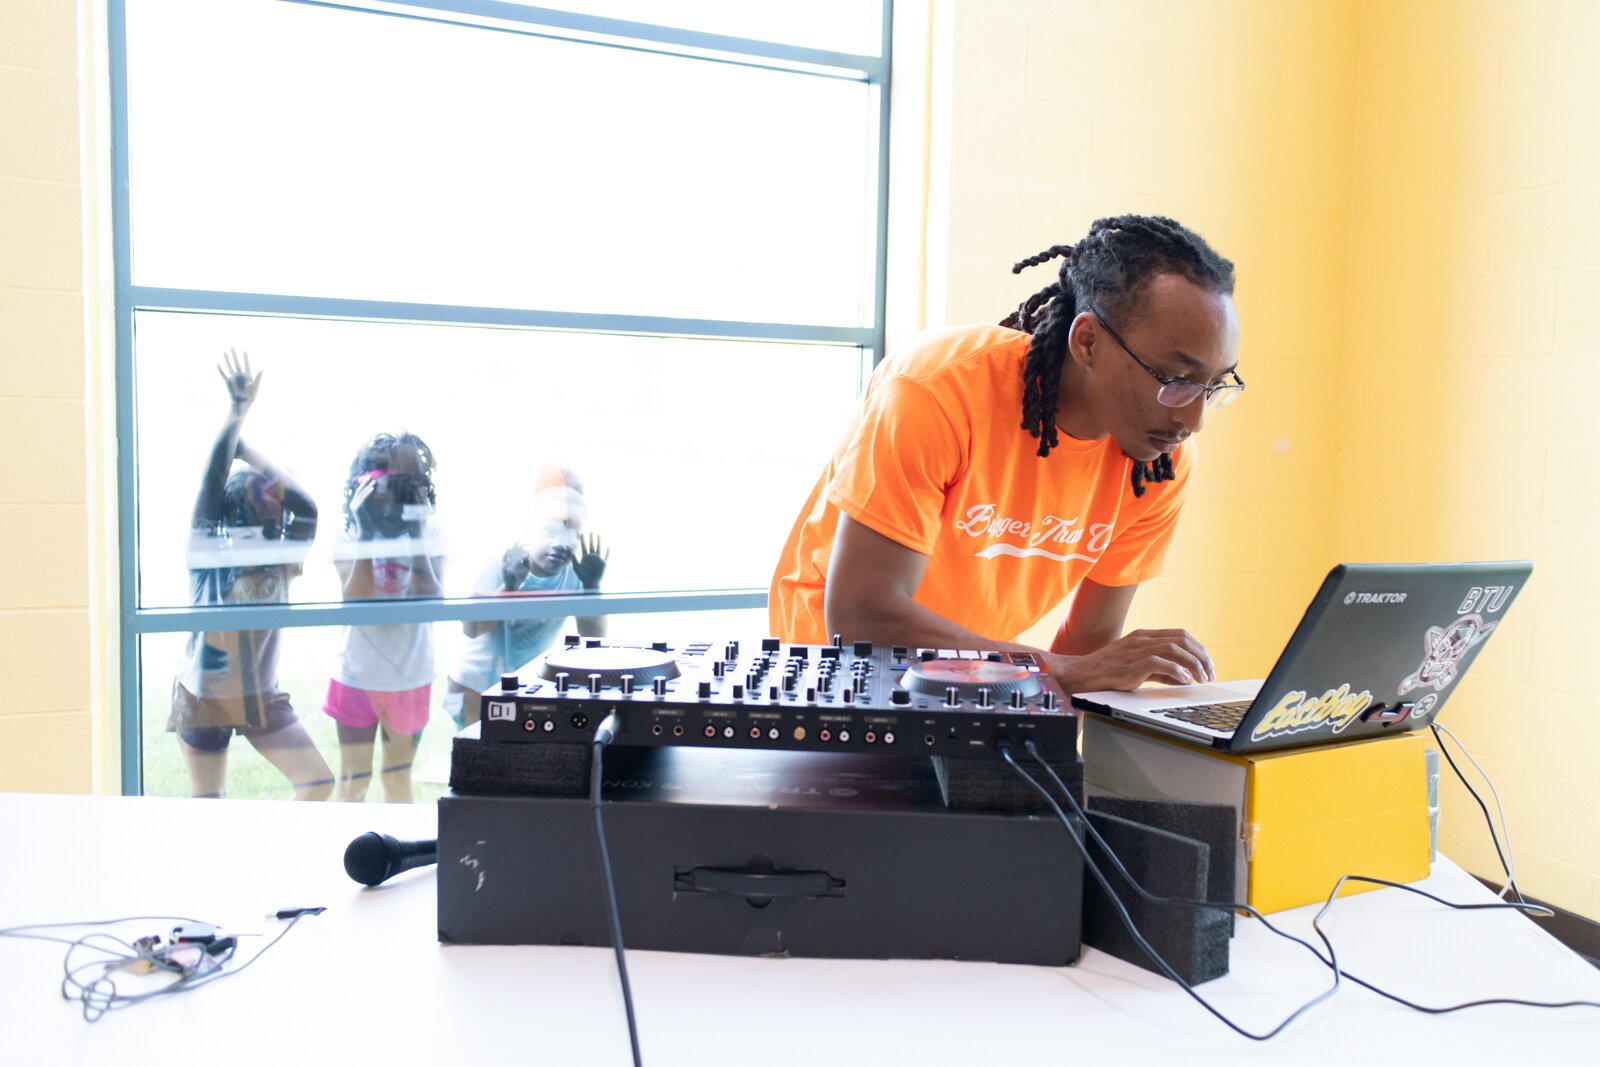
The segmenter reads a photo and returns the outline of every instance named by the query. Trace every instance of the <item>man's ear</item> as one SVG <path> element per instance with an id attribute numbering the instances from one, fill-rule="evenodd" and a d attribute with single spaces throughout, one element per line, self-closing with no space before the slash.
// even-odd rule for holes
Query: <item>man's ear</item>
<path id="1" fill-rule="evenodd" d="M 1098 326 L 1093 314 L 1087 311 L 1082 311 L 1077 314 L 1069 326 L 1068 343 L 1068 354 L 1072 361 L 1083 370 L 1091 368 L 1096 357 L 1097 343 L 1099 339 Z"/>

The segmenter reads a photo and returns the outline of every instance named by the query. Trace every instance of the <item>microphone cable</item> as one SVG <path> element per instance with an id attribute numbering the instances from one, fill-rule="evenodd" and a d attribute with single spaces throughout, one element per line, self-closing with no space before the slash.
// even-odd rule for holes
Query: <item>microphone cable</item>
<path id="1" fill-rule="evenodd" d="M 611 863 L 604 830 L 601 801 L 602 759 L 603 750 L 614 738 L 620 724 L 614 711 L 606 717 L 597 728 L 592 748 L 590 799 L 593 812 L 606 890 L 613 944 L 626 1015 L 634 1067 L 642 1067 L 642 1062 L 630 983 L 626 965 L 623 936 Z"/>

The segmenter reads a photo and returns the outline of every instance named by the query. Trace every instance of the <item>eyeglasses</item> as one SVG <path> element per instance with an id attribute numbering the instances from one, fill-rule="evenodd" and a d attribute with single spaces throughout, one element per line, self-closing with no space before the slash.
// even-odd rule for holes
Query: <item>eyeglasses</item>
<path id="1" fill-rule="evenodd" d="M 1215 410 L 1227 406 L 1245 389 L 1245 383 L 1235 370 L 1226 372 L 1232 381 L 1206 385 L 1180 377 L 1164 375 L 1135 354 L 1121 337 L 1105 320 L 1097 309 L 1090 307 L 1090 312 L 1112 338 L 1135 362 L 1160 383 L 1156 400 L 1165 406 L 1176 408 L 1186 407 L 1204 395 L 1207 409 Z"/>

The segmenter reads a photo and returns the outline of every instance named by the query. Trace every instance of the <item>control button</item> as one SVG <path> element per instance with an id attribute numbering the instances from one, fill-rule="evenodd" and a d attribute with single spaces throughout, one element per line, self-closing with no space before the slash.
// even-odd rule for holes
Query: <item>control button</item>
<path id="1" fill-rule="evenodd" d="M 978 698 L 977 702 L 979 707 L 988 709 L 991 705 L 990 687 L 984 686 L 979 688 Z"/>
<path id="2" fill-rule="evenodd" d="M 805 701 L 808 703 L 816 703 L 817 691 L 814 687 L 807 687 L 805 695 Z"/>
<path id="3" fill-rule="evenodd" d="M 667 642 L 662 641 L 652 642 L 651 650 L 663 652 L 668 651 L 668 646 Z"/>
<path id="4" fill-rule="evenodd" d="M 925 648 L 920 650 L 919 657 L 921 661 L 926 662 L 934 660 L 938 658 L 937 650 Z"/>
<path id="5" fill-rule="evenodd" d="M 791 647 L 790 652 L 790 658 L 794 660 L 805 661 L 809 659 L 809 647 L 802 645 L 796 645 Z"/>
<path id="6" fill-rule="evenodd" d="M 891 694 L 891 704 L 903 706 L 911 704 L 911 694 L 908 690 L 897 687 Z"/>
<path id="7" fill-rule="evenodd" d="M 1011 694 L 1009 703 L 1012 709 L 1020 710 L 1024 708 L 1025 704 L 1025 698 L 1023 693 L 1019 690 L 1014 690 Z"/>
<path id="8" fill-rule="evenodd" d="M 584 643 L 586 648 L 597 648 L 602 647 L 603 642 L 601 638 L 596 637 L 586 638 Z"/>
<path id="9" fill-rule="evenodd" d="M 602 677 L 600 673 L 596 672 L 591 672 L 588 676 L 588 683 L 589 689 L 592 694 L 596 694 L 600 692 L 602 681 Z"/>
<path id="10" fill-rule="evenodd" d="M 945 705 L 951 707 L 957 706 L 961 703 L 957 686 L 946 686 L 946 696 Z"/>
<path id="11" fill-rule="evenodd" d="M 565 647 L 570 648 L 578 647 L 581 643 L 582 639 L 580 635 L 576 634 L 567 634 L 564 638 L 564 643 Z"/>
<path id="12" fill-rule="evenodd" d="M 901 661 L 905 659 L 909 653 L 908 647 L 904 646 L 893 646 L 891 652 L 893 658 L 897 661 Z"/>
<path id="13" fill-rule="evenodd" d="M 1041 706 L 1047 710 L 1054 710 L 1057 706 L 1058 701 L 1054 693 L 1048 690 L 1046 690 L 1042 697 Z"/>
<path id="14" fill-rule="evenodd" d="M 984 658 L 988 661 L 993 662 L 1003 662 L 1003 657 L 1001 653 L 997 651 L 990 651 L 985 654 Z"/>
<path id="15" fill-rule="evenodd" d="M 775 652 L 780 650 L 781 644 L 779 640 L 775 637 L 762 638 L 761 645 L 761 651 L 766 652 Z"/>
<path id="16" fill-rule="evenodd" d="M 836 649 L 842 649 L 843 645 L 843 641 L 842 634 L 834 633 L 832 636 L 831 644 Z"/>
<path id="17" fill-rule="evenodd" d="M 775 701 L 779 699 L 779 689 L 777 685 L 769 686 L 768 695 L 768 699 Z"/>
<path id="18" fill-rule="evenodd" d="M 726 669 L 726 665 L 724 661 L 717 661 L 713 663 L 713 675 L 718 678 L 723 677 Z"/>
<path id="19" fill-rule="evenodd" d="M 557 693 L 565 693 L 568 689 L 570 681 L 569 672 L 557 672 L 555 679 Z"/>
<path id="20" fill-rule="evenodd" d="M 865 657 L 870 656 L 873 652 L 873 646 L 871 642 L 867 641 L 858 641 L 854 643 L 852 651 L 856 657 Z"/>
<path id="21" fill-rule="evenodd" d="M 724 652 L 724 658 L 727 660 L 737 660 L 739 652 L 739 646 L 737 641 L 727 643 Z"/>
<path id="22" fill-rule="evenodd" d="M 848 705 L 854 703 L 855 693 L 851 687 L 846 687 L 842 692 L 841 696 L 844 703 Z"/>
<path id="23" fill-rule="evenodd" d="M 697 696 L 701 699 L 708 699 L 711 695 L 711 683 L 708 681 L 700 681 L 697 687 Z"/>
<path id="24" fill-rule="evenodd" d="M 500 686 L 503 691 L 516 691 L 519 687 L 519 681 L 518 676 L 512 674 L 510 675 L 502 675 L 500 681 Z"/>
<path id="25" fill-rule="evenodd" d="M 654 695 L 659 696 L 665 695 L 667 686 L 667 678 L 657 676 L 652 682 L 652 687 Z"/>
<path id="26" fill-rule="evenodd" d="M 734 683 L 732 687 L 732 699 L 737 700 L 743 699 L 745 691 L 744 686 L 738 683 Z"/>
<path id="27" fill-rule="evenodd" d="M 830 646 L 828 647 L 822 647 L 819 651 L 820 659 L 826 663 L 833 663 L 836 667 L 841 651 L 837 646 Z"/>
<path id="28" fill-rule="evenodd" d="M 620 689 L 623 695 L 628 695 L 633 693 L 634 683 L 634 676 L 631 674 L 623 674 L 620 678 Z"/>

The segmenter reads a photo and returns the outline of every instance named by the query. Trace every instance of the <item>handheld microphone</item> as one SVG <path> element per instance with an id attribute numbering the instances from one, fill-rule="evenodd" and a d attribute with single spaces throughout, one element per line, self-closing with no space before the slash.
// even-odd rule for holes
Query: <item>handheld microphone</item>
<path id="1" fill-rule="evenodd" d="M 411 869 L 436 863 L 437 840 L 401 841 L 389 835 L 370 831 L 353 839 L 344 852 L 344 869 L 354 881 L 369 886 L 377 886 L 392 876 Z"/>

